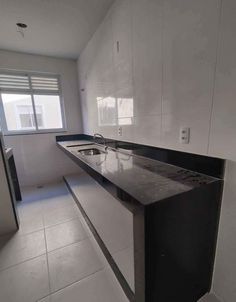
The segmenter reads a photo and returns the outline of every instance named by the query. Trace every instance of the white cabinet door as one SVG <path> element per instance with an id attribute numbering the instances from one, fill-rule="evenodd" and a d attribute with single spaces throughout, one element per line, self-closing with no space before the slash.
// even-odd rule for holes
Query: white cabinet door
<path id="1" fill-rule="evenodd" d="M 132 85 L 132 45 L 131 22 L 131 0 L 120 0 L 116 1 L 112 8 L 111 13 L 112 19 L 113 41 L 113 46 L 114 62 L 116 81 L 116 86 L 117 92 L 125 87 Z"/>
<path id="2" fill-rule="evenodd" d="M 103 133 L 103 135 L 113 137 L 116 133 L 116 129 L 113 129 L 116 124 L 117 109 L 115 95 L 115 76 L 113 60 L 113 45 L 112 22 L 113 21 L 109 13 L 103 21 L 79 58 L 79 72 L 85 74 L 86 79 L 85 88 L 82 101 L 82 107 L 85 107 L 86 121 L 83 122 L 87 124 L 86 129 L 89 129 L 90 134 L 96 132 Z"/>
<path id="3" fill-rule="evenodd" d="M 155 115 L 161 115 L 161 104 L 162 82 L 162 4 L 162 0 L 132 0 L 133 38 L 133 49 L 134 71 L 134 91 L 135 101 L 137 104 L 138 114 L 142 116 Z"/>
<path id="4" fill-rule="evenodd" d="M 236 19 L 236 1 L 233 0 L 222 1 L 221 24 L 219 38 L 218 57 L 216 69 L 216 78 L 214 96 L 212 118 L 212 122 L 209 146 L 209 154 L 225 158 L 236 161 L 236 142 L 235 138 L 236 118 L 236 103 L 235 99 L 236 91 L 236 41 L 235 37 Z"/>
<path id="5" fill-rule="evenodd" d="M 162 0 L 132 0 L 132 30 L 133 52 L 133 67 L 134 89 L 135 126 L 135 130 L 134 134 L 136 142 L 155 145 L 160 145 L 161 127 L 161 111 L 162 89 Z"/>
<path id="6" fill-rule="evenodd" d="M 4 163 L 6 161 L 6 157 L 4 156 L 3 152 L 1 142 L 0 143 L 0 235 L 4 235 L 13 232 L 17 230 L 17 224 L 14 212 L 13 206 L 13 202 L 10 191 L 11 190 L 8 183 L 6 171 Z"/>
<path id="7" fill-rule="evenodd" d="M 122 127 L 122 137 L 119 137 L 117 130 L 117 135 L 119 139 L 133 141 L 133 135 L 135 119 L 135 106 L 133 98 L 133 68 L 132 45 L 132 29 L 131 6 L 131 0 L 120 0 L 115 2 L 111 10 L 113 38 L 113 52 L 115 75 L 115 93 L 117 105 L 117 127 Z"/>
<path id="8" fill-rule="evenodd" d="M 220 0 L 183 0 L 179 1 L 173 0 L 164 0 L 163 5 L 163 91 L 162 139 L 165 146 L 169 148 L 203 154 L 207 152 L 209 129 L 212 101 L 212 97 L 217 44 L 217 33 L 219 21 L 219 16 Z M 179 142 L 179 131 L 181 126 L 190 127 L 190 143 L 186 145 Z"/>

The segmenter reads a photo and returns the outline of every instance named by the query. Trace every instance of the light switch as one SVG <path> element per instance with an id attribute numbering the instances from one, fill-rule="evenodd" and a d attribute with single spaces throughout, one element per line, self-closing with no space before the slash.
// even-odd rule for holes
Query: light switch
<path id="1" fill-rule="evenodd" d="M 180 138 L 180 143 L 185 144 L 189 144 L 190 140 L 190 128 L 186 127 L 181 127 L 180 129 L 180 133 L 179 140 Z"/>

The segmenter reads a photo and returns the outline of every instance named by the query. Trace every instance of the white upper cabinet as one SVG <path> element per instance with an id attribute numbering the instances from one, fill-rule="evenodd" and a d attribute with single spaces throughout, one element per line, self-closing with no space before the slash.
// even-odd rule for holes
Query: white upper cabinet
<path id="1" fill-rule="evenodd" d="M 236 25 L 236 0 L 224 0 L 222 4 L 221 27 L 219 38 L 218 56 L 216 72 L 216 79 L 214 95 L 211 131 L 209 149 L 209 154 L 226 158 L 236 160 L 236 37 L 235 33 Z"/>
<path id="2" fill-rule="evenodd" d="M 133 38 L 133 59 L 134 81 L 134 99 L 136 103 L 138 116 L 161 115 L 162 78 L 162 4 L 162 0 L 132 0 Z"/>
<path id="3" fill-rule="evenodd" d="M 114 4 L 79 58 L 79 73 L 80 79 L 81 99 L 85 132 L 90 133 L 97 131 L 108 137 L 172 149 L 202 154 L 210 154 L 232 158 L 236 144 L 232 137 L 236 124 L 232 111 L 236 113 L 236 106 L 234 100 L 235 91 L 236 65 L 235 61 L 236 45 L 234 35 L 234 30 L 236 23 L 234 16 L 236 4 L 234 0 L 223 0 L 223 19 L 220 24 L 220 16 L 221 0 L 116 0 Z M 190 128 L 190 144 L 181 144 L 179 137 L 181 127 Z M 219 46 L 216 80 L 215 76 L 218 39 L 219 38 Z M 118 127 L 122 127 L 122 136 L 118 136 Z M 219 37 L 219 24 L 222 28 Z M 213 115 L 212 108 L 214 98 Z"/>
<path id="4" fill-rule="evenodd" d="M 88 44 L 80 57 L 79 62 L 84 62 L 79 64 L 80 82 L 80 86 L 83 85 L 81 94 L 81 98 L 83 113 L 85 113 L 84 120 L 84 126 L 87 133 L 102 132 L 104 135 L 111 136 L 111 129 L 107 128 L 103 129 L 103 126 L 112 126 L 112 124 L 106 124 L 110 121 L 106 119 L 107 115 L 109 119 L 109 107 L 114 101 L 115 85 L 113 57 L 113 46 L 112 23 L 110 14 L 108 14 L 103 21 Z M 108 129 L 107 133 L 103 132 Z"/>
<path id="5" fill-rule="evenodd" d="M 211 113 L 215 63 L 216 59 L 217 37 L 219 18 L 220 1 L 216 0 L 165 0 L 163 8 L 163 95 L 162 130 L 162 144 L 168 148 L 198 153 L 207 154 L 210 118 Z M 179 143 L 179 131 L 181 126 L 190 128 L 190 143 L 187 145 Z"/>
<path id="6" fill-rule="evenodd" d="M 102 85 L 104 90 L 104 95 L 100 95 L 100 97 L 106 97 L 108 94 L 113 93 L 114 87 L 113 88 L 114 81 L 114 77 L 113 54 L 113 48 L 112 50 L 113 45 L 112 24 L 112 20 L 110 14 L 108 14 L 100 26 L 95 35 L 96 41 L 95 50 L 96 48 L 96 53 L 94 59 L 94 65 L 96 76 L 98 80 Z"/>
<path id="7" fill-rule="evenodd" d="M 125 86 L 132 86 L 132 52 L 131 29 L 131 0 L 120 0 L 115 2 L 113 6 L 111 11 L 112 19 L 113 41 L 113 45 L 114 63 L 116 78 L 116 89 L 117 91 L 125 89 Z"/>
<path id="8" fill-rule="evenodd" d="M 135 116 L 134 121 L 134 127 L 132 137 L 135 142 L 147 144 L 156 146 L 160 146 L 161 126 L 161 109 L 162 87 L 162 0 L 132 0 L 132 31 L 133 69 L 134 91 L 134 112 Z"/>

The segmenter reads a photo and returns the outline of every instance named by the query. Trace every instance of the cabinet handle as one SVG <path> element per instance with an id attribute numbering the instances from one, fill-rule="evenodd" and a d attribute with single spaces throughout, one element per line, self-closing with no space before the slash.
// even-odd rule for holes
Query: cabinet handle
<path id="1" fill-rule="evenodd" d="M 116 45 L 117 43 L 116 47 L 117 45 L 117 53 L 119 53 L 120 47 L 119 41 L 117 41 Z"/>

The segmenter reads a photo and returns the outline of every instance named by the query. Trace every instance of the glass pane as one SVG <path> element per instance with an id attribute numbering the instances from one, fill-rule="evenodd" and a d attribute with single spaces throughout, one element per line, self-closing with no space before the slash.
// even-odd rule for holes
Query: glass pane
<path id="1" fill-rule="evenodd" d="M 2 98 L 5 116 L 7 125 L 8 131 L 20 131 L 35 130 L 35 124 L 34 117 L 33 113 L 32 100 L 30 95 L 22 94 L 2 94 Z"/>
<path id="2" fill-rule="evenodd" d="M 22 128 L 32 128 L 34 126 L 31 118 L 31 115 L 27 114 L 20 114 L 20 121 Z"/>
<path id="3" fill-rule="evenodd" d="M 35 106 L 36 110 L 36 114 L 38 126 L 39 129 L 56 129 L 63 128 L 62 118 L 61 113 L 61 109 L 60 100 L 59 96 L 55 95 L 34 95 Z"/>

